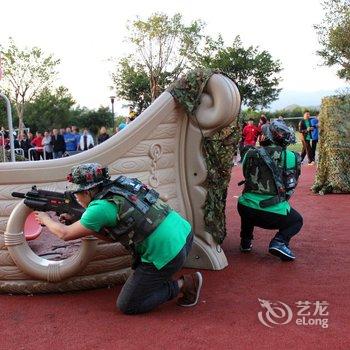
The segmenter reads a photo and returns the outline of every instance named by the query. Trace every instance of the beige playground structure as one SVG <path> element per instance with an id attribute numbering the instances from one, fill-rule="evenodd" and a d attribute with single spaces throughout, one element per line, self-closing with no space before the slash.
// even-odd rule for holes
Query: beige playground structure
<path id="1" fill-rule="evenodd" d="M 130 256 L 119 243 L 107 243 L 92 237 L 82 239 L 79 248 L 69 258 L 59 261 L 49 260 L 39 256 L 31 249 L 24 237 L 23 230 L 25 220 L 31 210 L 24 205 L 22 200 L 11 197 L 12 192 L 27 192 L 34 185 L 41 189 L 64 192 L 66 184 L 66 176 L 73 165 L 89 162 L 97 162 L 108 167 L 113 179 L 121 174 L 131 177 L 136 177 L 159 192 L 162 199 L 190 221 L 195 235 L 195 243 L 187 262 L 188 267 L 218 270 L 227 267 L 227 260 L 223 251 L 214 240 L 212 234 L 206 230 L 203 207 L 206 199 L 207 189 L 205 185 L 207 171 L 202 148 L 203 136 L 207 137 L 232 123 L 237 117 L 240 107 L 240 96 L 236 86 L 229 78 L 215 73 L 210 79 L 201 97 L 201 102 L 196 112 L 196 118 L 189 116 L 181 106 L 177 103 L 169 92 L 163 92 L 138 118 L 117 134 L 98 146 L 82 153 L 62 159 L 32 162 L 0 163 L 0 292 L 15 293 L 35 293 L 65 291 L 100 287 L 112 284 L 124 282 L 130 272 Z"/>

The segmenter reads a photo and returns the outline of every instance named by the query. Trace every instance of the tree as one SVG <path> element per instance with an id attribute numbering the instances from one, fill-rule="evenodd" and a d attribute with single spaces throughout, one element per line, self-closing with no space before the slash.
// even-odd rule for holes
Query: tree
<path id="1" fill-rule="evenodd" d="M 281 89 L 277 88 L 281 79 L 278 75 L 282 70 L 280 60 L 274 60 L 269 52 L 265 50 L 259 51 L 258 47 L 251 46 L 247 48 L 244 47 L 238 35 L 230 47 L 224 47 L 222 40 L 213 40 L 209 41 L 203 52 L 197 56 L 196 61 L 197 67 L 203 67 L 215 69 L 219 69 L 234 79 L 238 86 L 242 99 L 244 105 L 254 108 L 259 107 L 263 108 L 268 106 L 272 101 L 276 100 Z"/>
<path id="2" fill-rule="evenodd" d="M 72 111 L 72 115 L 69 121 L 69 125 L 75 125 L 81 128 L 87 127 L 93 134 L 97 135 L 98 131 L 102 126 L 109 127 L 113 127 L 113 116 L 108 107 L 101 107 L 96 110 L 90 110 L 86 108 L 77 108 L 76 110 Z"/>
<path id="3" fill-rule="evenodd" d="M 52 93 L 48 88 L 44 88 L 36 98 L 25 106 L 26 112 L 26 122 L 28 127 L 35 131 L 38 130 L 42 131 L 47 130 L 51 130 L 54 128 L 65 127 L 69 125 L 69 120 L 72 114 L 72 110 L 71 109 L 75 103 L 73 98 L 66 87 L 61 86 Z"/>
<path id="4" fill-rule="evenodd" d="M 325 14 L 321 24 L 315 26 L 318 36 L 319 42 L 322 47 L 322 49 L 317 52 L 323 59 L 325 65 L 330 66 L 340 66 L 336 74 L 341 78 L 350 81 L 350 0 L 324 0 L 322 4 Z"/>
<path id="5" fill-rule="evenodd" d="M 149 86 L 149 79 L 146 71 L 141 65 L 136 63 L 132 63 L 130 58 L 123 58 L 118 62 L 117 71 L 114 73 L 112 73 L 112 79 L 115 86 L 118 97 L 126 100 L 130 101 L 130 105 L 135 109 L 138 114 L 143 110 L 149 106 L 151 102 L 151 94 Z"/>
<path id="6" fill-rule="evenodd" d="M 21 49 L 16 46 L 11 37 L 7 49 L 1 48 L 2 60 L 4 72 L 4 77 L 1 82 L 1 86 L 9 97 L 14 106 L 19 119 L 19 128 L 21 129 L 24 125 L 23 121 L 24 117 L 25 107 L 30 102 L 34 100 L 45 88 L 49 88 L 57 74 L 56 69 L 61 60 L 55 58 L 51 55 L 45 55 L 41 49 L 37 47 Z"/>
<path id="7" fill-rule="evenodd" d="M 215 38 L 203 34 L 204 24 L 199 20 L 192 22 L 189 26 L 185 26 L 180 15 L 169 18 L 163 14 L 154 14 L 145 21 L 139 19 L 131 24 L 129 41 L 134 44 L 135 54 L 119 60 L 116 71 L 112 75 L 113 80 L 118 96 L 130 102 L 132 106 L 140 112 L 145 108 L 172 82 L 182 74 L 193 68 L 209 68 L 218 69 L 228 74 L 237 82 L 242 97 L 243 103 L 250 107 L 265 107 L 277 98 L 280 91 L 278 87 L 280 80 L 279 74 L 282 70 L 280 61 L 274 60 L 267 50 L 262 51 L 252 46 L 245 49 L 238 35 L 230 48 L 226 47 L 220 34 Z"/>
<path id="8" fill-rule="evenodd" d="M 162 85 L 166 79 L 173 81 L 181 74 L 188 65 L 190 59 L 195 53 L 202 39 L 201 31 L 204 25 L 199 21 L 193 21 L 190 25 L 186 26 L 182 21 L 182 17 L 179 13 L 170 18 L 166 14 L 160 13 L 154 13 L 146 21 L 139 18 L 128 25 L 129 34 L 128 41 L 133 45 L 134 51 L 133 55 L 123 59 L 119 62 L 118 69 L 113 78 L 117 91 L 122 94 L 123 90 L 117 86 L 123 76 L 119 73 L 128 73 L 128 78 L 136 75 L 140 80 L 137 84 L 144 84 L 144 78 L 146 73 L 149 88 L 146 94 L 150 96 L 152 102 L 162 91 Z"/>

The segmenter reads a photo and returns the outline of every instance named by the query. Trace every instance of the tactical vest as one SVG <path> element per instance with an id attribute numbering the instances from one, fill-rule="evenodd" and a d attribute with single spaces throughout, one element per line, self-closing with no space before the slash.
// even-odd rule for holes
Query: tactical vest
<path id="1" fill-rule="evenodd" d="M 160 224 L 166 217 L 171 210 L 171 208 L 159 199 L 159 193 L 152 189 L 150 189 L 136 178 L 131 179 L 124 176 L 120 176 L 108 185 L 104 187 L 102 191 L 97 194 L 94 199 L 105 199 L 116 204 L 118 216 L 118 221 L 116 227 L 105 227 L 101 233 L 114 241 L 120 242 L 128 249 L 134 251 L 135 245 L 146 239 Z"/>
<path id="2" fill-rule="evenodd" d="M 260 204 L 261 207 L 267 207 L 289 199 L 296 188 L 300 172 L 300 156 L 295 152 L 293 152 L 295 159 L 295 166 L 291 169 L 287 169 L 287 151 L 281 147 L 273 145 L 275 146 L 259 147 L 253 147 L 248 150 L 246 154 L 243 166 L 243 172 L 245 180 L 239 184 L 245 184 L 243 193 L 253 193 L 274 196 L 270 199 L 261 201 Z"/>

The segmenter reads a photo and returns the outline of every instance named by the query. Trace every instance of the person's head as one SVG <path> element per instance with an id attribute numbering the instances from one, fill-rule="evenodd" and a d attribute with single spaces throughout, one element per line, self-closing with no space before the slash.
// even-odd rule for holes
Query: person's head
<path id="1" fill-rule="evenodd" d="M 267 123 L 267 119 L 265 115 L 263 113 L 260 118 L 261 125 L 262 124 L 266 124 Z"/>
<path id="2" fill-rule="evenodd" d="M 104 183 L 108 182 L 110 178 L 107 167 L 103 167 L 97 163 L 88 163 L 75 166 L 71 169 L 71 173 L 67 175 L 67 180 L 72 183 L 68 190 L 74 194 L 79 204 L 86 208 L 91 201 Z"/>
<path id="3" fill-rule="evenodd" d="M 29 131 L 28 134 L 28 138 L 31 139 L 33 138 L 33 133 Z"/>
<path id="4" fill-rule="evenodd" d="M 310 117 L 310 112 L 307 110 L 305 111 L 303 116 L 305 120 L 309 119 Z"/>
<path id="5" fill-rule="evenodd" d="M 65 128 L 60 128 L 60 134 L 63 135 L 64 135 L 65 131 Z"/>
<path id="6" fill-rule="evenodd" d="M 65 133 L 71 133 L 71 128 L 69 127 L 67 127 L 65 131 L 67 132 Z"/>
<path id="7" fill-rule="evenodd" d="M 268 142 L 282 147 L 286 147 L 291 144 L 295 143 L 296 141 L 294 130 L 286 125 L 284 121 L 278 120 L 274 120 L 269 126 L 263 129 L 263 135 L 266 142 L 263 146 L 266 146 Z"/>
<path id="8" fill-rule="evenodd" d="M 281 114 L 278 118 L 278 120 L 283 121 L 284 119 L 284 118 Z"/>
<path id="9" fill-rule="evenodd" d="M 124 123 L 120 123 L 118 127 L 118 131 L 120 131 L 126 127 L 127 125 Z"/>
<path id="10" fill-rule="evenodd" d="M 106 127 L 102 126 L 100 129 L 100 134 L 106 134 L 107 132 Z"/>
<path id="11" fill-rule="evenodd" d="M 48 131 L 45 131 L 44 133 L 44 137 L 48 137 L 50 135 Z"/>
<path id="12" fill-rule="evenodd" d="M 88 128 L 84 128 L 83 131 L 83 135 L 88 135 L 89 133 L 89 132 Z"/>
<path id="13" fill-rule="evenodd" d="M 248 121 L 248 125 L 253 125 L 254 123 L 254 119 L 253 118 L 249 118 Z"/>
<path id="14" fill-rule="evenodd" d="M 38 131 L 36 133 L 36 137 L 42 137 L 42 132 Z"/>
<path id="15" fill-rule="evenodd" d="M 75 133 L 77 128 L 75 125 L 72 125 L 71 128 L 72 132 Z"/>
<path id="16" fill-rule="evenodd" d="M 54 136 L 57 136 L 58 134 L 58 129 L 54 128 L 53 131 L 52 131 Z"/>

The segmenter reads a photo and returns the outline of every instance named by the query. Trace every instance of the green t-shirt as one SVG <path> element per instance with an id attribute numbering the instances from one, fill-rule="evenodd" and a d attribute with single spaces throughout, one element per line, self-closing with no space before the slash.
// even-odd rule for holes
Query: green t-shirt
<path id="1" fill-rule="evenodd" d="M 290 206 L 287 200 L 265 208 L 260 207 L 260 202 L 263 200 L 272 198 L 274 196 L 261 194 L 246 192 L 248 193 L 244 193 L 239 197 L 238 202 L 241 204 L 254 209 L 270 212 L 282 215 L 287 215 L 290 210 Z M 288 150 L 286 152 L 287 157 L 286 164 L 288 169 L 294 168 L 296 164 L 295 157 L 294 153 Z M 282 155 L 282 161 L 284 161 L 283 158 L 283 152 Z M 243 164 L 244 164 L 245 159 L 244 157 Z"/>
<path id="2" fill-rule="evenodd" d="M 311 136 L 309 130 L 305 135 L 305 140 L 311 140 Z M 309 119 L 305 119 L 305 123 L 306 127 L 307 128 L 311 127 L 311 124 Z"/>
<path id="3" fill-rule="evenodd" d="M 162 223 L 157 227 L 155 231 L 136 247 L 142 261 L 148 263 L 153 263 L 159 270 L 173 259 L 185 245 L 187 237 L 191 231 L 191 224 L 183 218 L 175 211 L 171 211 Z M 107 200 L 94 200 L 89 204 L 79 222 L 86 228 L 98 232 L 104 227 L 111 227 L 116 226 L 118 213 L 116 204 Z"/>

